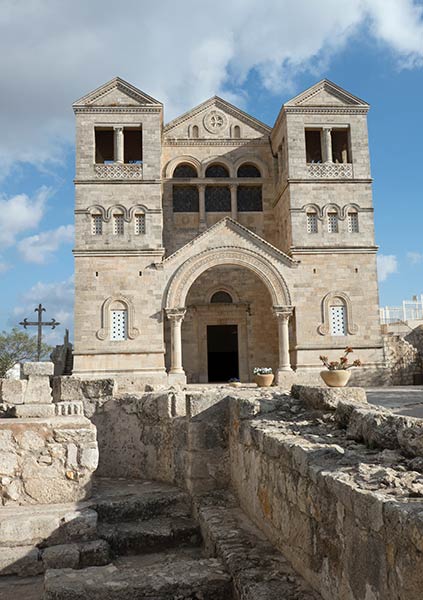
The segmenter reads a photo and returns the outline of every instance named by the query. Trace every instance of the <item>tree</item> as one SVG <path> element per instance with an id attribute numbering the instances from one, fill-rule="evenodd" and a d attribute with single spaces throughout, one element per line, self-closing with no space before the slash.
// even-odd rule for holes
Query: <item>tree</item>
<path id="1" fill-rule="evenodd" d="M 4 331 L 0 333 L 0 378 L 5 377 L 7 371 L 19 362 L 32 361 L 37 360 L 37 338 L 28 334 L 27 332 L 22 331 L 15 327 L 9 332 Z M 41 354 L 41 360 L 49 357 L 52 347 L 46 344 L 42 343 Z"/>

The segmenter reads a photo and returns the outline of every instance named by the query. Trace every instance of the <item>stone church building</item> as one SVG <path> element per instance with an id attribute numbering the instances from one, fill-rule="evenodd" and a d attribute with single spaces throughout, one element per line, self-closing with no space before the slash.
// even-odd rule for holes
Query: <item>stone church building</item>
<path id="1" fill-rule="evenodd" d="M 113 376 L 127 382 L 172 383 L 224 382 L 235 376 L 244 382 L 253 381 L 253 367 L 272 367 L 278 382 L 285 385 L 318 377 L 321 353 L 336 359 L 348 345 L 366 366 L 354 372 L 355 381 L 373 383 L 385 369 L 378 313 L 378 295 L 367 124 L 368 104 L 327 80 L 320 82 L 283 105 L 272 128 L 216 96 L 170 122 L 163 125 L 163 104 L 118 77 L 78 100 L 73 106 L 76 117 L 76 222 L 75 269 L 76 273 L 74 373 L 81 377 Z"/>

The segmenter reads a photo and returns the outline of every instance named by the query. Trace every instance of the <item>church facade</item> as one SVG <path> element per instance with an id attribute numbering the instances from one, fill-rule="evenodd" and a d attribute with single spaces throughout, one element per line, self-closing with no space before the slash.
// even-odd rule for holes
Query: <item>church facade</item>
<path id="1" fill-rule="evenodd" d="M 75 102 L 76 154 L 75 333 L 74 374 L 83 377 L 113 376 L 127 383 L 191 383 L 224 382 L 232 378 L 252 382 L 254 367 L 271 367 L 280 385 L 317 379 L 320 369 L 320 354 L 336 360 L 349 345 L 365 365 L 353 374 L 359 383 L 377 382 L 385 366 L 378 312 L 378 294 L 367 126 L 368 104 L 325 79 L 283 105 L 272 128 L 216 96 L 164 126 L 162 104 L 118 77 Z"/>

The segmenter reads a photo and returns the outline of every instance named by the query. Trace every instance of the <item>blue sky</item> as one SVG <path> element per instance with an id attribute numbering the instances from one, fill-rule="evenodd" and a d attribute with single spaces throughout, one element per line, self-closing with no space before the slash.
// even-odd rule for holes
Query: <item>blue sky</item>
<path id="1" fill-rule="evenodd" d="M 374 194 L 376 242 L 380 247 L 379 269 L 381 304 L 394 305 L 423 291 L 423 207 L 420 177 L 423 154 L 423 3 L 406 0 L 322 0 L 318 3 L 302 0 L 234 0 L 229 4 L 219 0 L 205 4 L 187 0 L 176 3 L 164 0 L 156 7 L 143 0 L 128 0 L 122 13 L 114 1 L 29 0 L 24 3 L 0 0 L 0 39 L 2 90 L 0 109 L 0 329 L 7 329 L 32 312 L 37 302 L 44 302 L 48 309 L 47 318 L 54 317 L 71 328 L 73 295 L 73 187 L 74 165 L 72 101 L 118 75 L 165 103 L 165 119 L 170 119 L 216 93 L 272 126 L 281 104 L 325 76 L 370 103 L 369 132 Z M 60 328 L 50 341 L 57 341 L 65 331 Z"/>

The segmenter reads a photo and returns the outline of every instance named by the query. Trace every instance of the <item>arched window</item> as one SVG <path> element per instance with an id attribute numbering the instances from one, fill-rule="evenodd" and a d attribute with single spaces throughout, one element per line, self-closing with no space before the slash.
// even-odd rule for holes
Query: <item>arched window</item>
<path id="1" fill-rule="evenodd" d="M 101 214 L 93 214 L 91 217 L 92 221 L 91 222 L 91 229 L 92 235 L 102 235 L 103 231 L 103 219 Z"/>
<path id="2" fill-rule="evenodd" d="M 329 305 L 329 319 L 330 335 L 335 336 L 343 336 L 347 335 L 347 312 L 345 302 L 340 298 L 333 298 Z"/>
<path id="3" fill-rule="evenodd" d="M 237 125 L 235 125 L 233 129 L 233 138 L 238 139 L 241 137 L 240 127 Z"/>
<path id="4" fill-rule="evenodd" d="M 135 235 L 141 235 L 146 233 L 146 223 L 145 214 L 143 213 L 136 213 L 134 216 L 134 231 Z"/>
<path id="5" fill-rule="evenodd" d="M 113 302 L 110 306 L 110 341 L 121 341 L 127 339 L 128 323 L 128 311 L 127 307 L 124 302 L 118 300 Z"/>
<path id="6" fill-rule="evenodd" d="M 192 128 L 192 138 L 193 138 L 197 139 L 199 136 L 199 129 L 197 125 L 193 125 Z"/>
<path id="7" fill-rule="evenodd" d="M 124 235 L 124 215 L 119 213 L 115 213 L 114 215 L 113 213 L 113 234 L 116 235 L 121 236 L 119 235 Z"/>
<path id="8" fill-rule="evenodd" d="M 338 225 L 338 213 L 335 211 L 331 211 L 327 213 L 327 222 L 328 232 L 331 233 L 338 233 L 339 228 Z"/>
<path id="9" fill-rule="evenodd" d="M 349 211 L 347 215 L 347 224 L 348 232 L 351 233 L 358 233 L 359 231 L 359 226 L 358 213 L 355 211 Z"/>
<path id="10" fill-rule="evenodd" d="M 195 167 L 190 164 L 186 163 L 182 163 L 182 164 L 177 165 L 173 173 L 173 177 L 176 178 L 197 178 L 198 174 L 195 168 Z"/>
<path id="11" fill-rule="evenodd" d="M 261 174 L 259 170 L 255 165 L 246 163 L 241 165 L 238 169 L 237 176 L 241 178 L 250 178 L 261 177 Z"/>
<path id="12" fill-rule="evenodd" d="M 199 194 L 197 186 L 175 185 L 173 187 L 173 212 L 199 212 Z"/>
<path id="13" fill-rule="evenodd" d="M 206 211 L 211 212 L 231 212 L 231 193 L 229 187 L 223 186 L 207 186 L 205 192 L 205 205 Z"/>
<path id="14" fill-rule="evenodd" d="M 318 328 L 318 332 L 322 335 L 340 336 L 353 335 L 358 332 L 358 328 L 353 319 L 353 313 L 351 300 L 346 293 L 337 291 L 327 293 L 322 302 L 322 315 L 323 319 Z"/>
<path id="15" fill-rule="evenodd" d="M 237 206 L 238 212 L 258 212 L 263 210 L 262 203 L 262 186 L 245 186 L 239 185 L 237 188 Z"/>
<path id="16" fill-rule="evenodd" d="M 205 175 L 206 177 L 215 178 L 225 178 L 229 177 L 229 173 L 228 169 L 224 166 L 220 164 L 213 164 L 209 166 L 208 166 L 206 170 Z"/>
<path id="17" fill-rule="evenodd" d="M 234 301 L 233 300 L 231 296 L 228 292 L 222 290 L 215 292 L 212 296 L 209 303 L 231 303 Z"/>
<path id="18" fill-rule="evenodd" d="M 318 233 L 318 219 L 316 211 L 312 210 L 311 210 L 306 213 L 307 224 L 307 233 L 311 234 Z"/>

